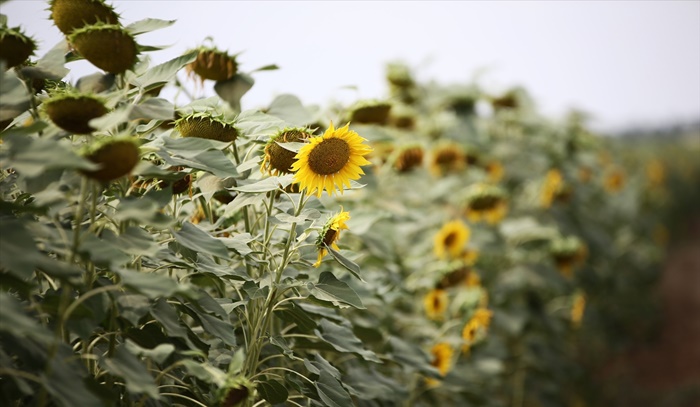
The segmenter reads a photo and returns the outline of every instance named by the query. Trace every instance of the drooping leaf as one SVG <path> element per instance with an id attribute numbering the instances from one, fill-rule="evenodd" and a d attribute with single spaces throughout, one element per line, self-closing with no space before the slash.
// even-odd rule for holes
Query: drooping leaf
<path id="1" fill-rule="evenodd" d="M 118 376 L 124 379 L 128 391 L 132 394 L 145 394 L 156 400 L 160 399 L 160 394 L 153 378 L 144 365 L 136 356 L 129 351 L 127 345 L 119 345 L 115 351 L 113 357 L 104 359 L 104 365 L 110 373 Z"/>
<path id="2" fill-rule="evenodd" d="M 365 360 L 377 363 L 382 363 L 375 353 L 364 348 L 362 343 L 348 327 L 334 323 L 326 319 L 322 319 L 319 324 L 319 328 L 314 331 L 318 337 L 332 346 L 339 352 L 351 352 L 359 355 Z"/>
<path id="3" fill-rule="evenodd" d="M 326 246 L 326 248 L 333 258 L 347 270 L 355 277 L 364 282 L 360 274 L 360 268 L 357 264 L 343 256 L 340 252 L 335 250 L 331 246 Z"/>
<path id="4" fill-rule="evenodd" d="M 332 302 L 335 306 L 342 307 L 351 306 L 361 310 L 365 308 L 361 300 L 355 291 L 344 282 L 337 279 L 331 272 L 326 271 L 321 273 L 318 283 L 314 284 L 310 284 L 310 291 L 311 295 L 320 300 Z"/>
<path id="5" fill-rule="evenodd" d="M 143 102 L 134 106 L 129 115 L 129 119 L 133 120 L 137 119 L 156 120 L 173 120 L 175 109 L 174 105 L 165 99 L 161 98 L 148 98 Z"/>
<path id="6" fill-rule="evenodd" d="M 286 401 L 289 395 L 287 390 L 285 386 L 280 382 L 276 380 L 269 380 L 267 381 L 262 381 L 257 384 L 256 388 L 264 399 L 273 405 L 282 403 Z"/>
<path id="7" fill-rule="evenodd" d="M 292 174 L 289 175 L 268 177 L 252 183 L 233 187 L 231 189 L 242 192 L 251 193 L 261 193 L 275 190 L 287 187 L 292 182 Z"/>
<path id="8" fill-rule="evenodd" d="M 132 35 L 136 35 L 150 32 L 161 29 L 166 28 L 174 24 L 177 20 L 164 20 L 151 18 L 147 18 L 132 23 L 125 27 Z"/>
<path id="9" fill-rule="evenodd" d="M 0 157 L 0 166 L 7 168 L 13 168 L 24 176 L 32 178 L 40 175 L 52 169 L 77 169 L 94 170 L 98 168 L 97 165 L 76 154 L 67 146 L 65 142 L 45 138 L 37 139 L 31 139 L 12 134 L 8 134 L 2 139 L 9 147 L 9 157 Z"/>
<path id="10" fill-rule="evenodd" d="M 318 379 L 314 384 L 322 401 L 329 407 L 350 407 L 354 405 L 353 401 L 347 391 L 343 387 L 340 382 L 328 373 L 322 370 Z"/>
<path id="11" fill-rule="evenodd" d="M 180 230 L 172 232 L 178 243 L 196 252 L 200 252 L 225 259 L 229 257 L 228 250 L 222 241 L 213 237 L 196 226 L 189 222 L 185 222 Z"/>
<path id="12" fill-rule="evenodd" d="M 152 299 L 162 296 L 170 296 L 178 292 L 185 292 L 189 291 L 189 286 L 179 284 L 174 280 L 166 276 L 150 272 L 140 272 L 127 269 L 116 269 L 114 270 L 121 278 L 123 284 L 144 295 Z"/>
<path id="13" fill-rule="evenodd" d="M 193 61 L 196 57 L 198 53 L 194 51 L 172 59 L 166 62 L 148 69 L 143 75 L 133 78 L 131 82 L 135 85 L 149 91 L 150 88 L 169 81 L 185 66 Z"/>

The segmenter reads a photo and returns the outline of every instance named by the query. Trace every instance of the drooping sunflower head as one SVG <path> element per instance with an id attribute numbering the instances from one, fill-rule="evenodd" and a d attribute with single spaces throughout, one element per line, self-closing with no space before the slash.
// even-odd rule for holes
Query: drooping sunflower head
<path id="1" fill-rule="evenodd" d="M 448 143 L 444 143 L 435 148 L 432 153 L 431 171 L 437 176 L 441 176 L 446 173 L 459 171 L 466 167 L 466 162 L 464 152 L 461 146 L 455 143 L 450 142 Z"/>
<path id="2" fill-rule="evenodd" d="M 216 115 L 210 112 L 195 112 L 184 116 L 175 121 L 175 127 L 183 137 L 191 137 L 202 138 L 226 142 L 232 142 L 238 137 L 238 131 L 231 120 L 227 120 L 221 115 Z"/>
<path id="3" fill-rule="evenodd" d="M 93 170 L 82 170 L 83 174 L 89 178 L 105 183 L 109 182 L 129 174 L 140 160 L 139 139 L 131 136 L 124 136 L 115 138 L 105 138 L 93 143 L 84 150 L 83 154 L 87 159 L 100 166 L 100 168 Z"/>
<path id="4" fill-rule="evenodd" d="M 422 166 L 424 155 L 424 149 L 419 145 L 410 145 L 400 149 L 394 160 L 393 166 L 396 171 L 400 173 L 406 173 L 417 167 Z"/>
<path id="5" fill-rule="evenodd" d="M 342 193 L 345 187 L 351 187 L 350 181 L 359 179 L 364 172 L 360 167 L 371 163 L 364 157 L 372 150 L 356 132 L 349 129 L 349 123 L 336 130 L 332 123 L 323 135 L 309 138 L 308 144 L 301 148 L 295 157 L 297 161 L 293 163 L 292 170 L 295 174 L 293 183 L 300 183 L 300 189 L 305 190 L 311 194 L 315 194 L 320 197 L 324 189 L 331 195 L 338 190 Z"/>
<path id="6" fill-rule="evenodd" d="M 389 83 L 393 86 L 400 88 L 405 88 L 412 87 L 415 83 L 412 72 L 410 70 L 405 64 L 399 63 L 389 63 L 386 67 L 386 78 Z"/>
<path id="7" fill-rule="evenodd" d="M 453 259 L 458 257 L 462 252 L 465 245 L 468 241 L 470 236 L 470 230 L 468 226 L 461 221 L 457 220 L 453 220 L 443 225 L 434 238 L 434 253 L 439 259 L 449 258 Z"/>
<path id="8" fill-rule="evenodd" d="M 478 183 L 470 186 L 465 192 L 465 214 L 468 220 L 472 222 L 478 222 L 483 220 L 490 224 L 496 224 L 502 220 L 507 213 L 508 207 L 504 190 L 496 186 L 484 183 Z"/>
<path id="9" fill-rule="evenodd" d="M 292 166 L 296 160 L 296 152 L 290 150 L 279 144 L 288 143 L 302 143 L 311 137 L 312 131 L 306 128 L 285 128 L 272 136 L 266 144 L 264 150 L 264 154 L 263 161 L 261 165 L 261 171 L 272 175 L 287 174 L 293 173 Z"/>
<path id="10" fill-rule="evenodd" d="M 450 267 L 446 269 L 442 272 L 442 276 L 436 285 L 436 289 L 443 290 L 457 286 L 461 284 L 465 284 L 471 272 L 470 268 L 462 265 L 459 265 L 455 267 Z"/>
<path id="11" fill-rule="evenodd" d="M 215 47 L 205 47 L 203 46 L 192 50 L 188 50 L 185 54 L 195 51 L 198 52 L 196 59 L 185 67 L 189 76 L 193 78 L 197 76 L 202 84 L 204 80 L 222 81 L 232 78 L 238 71 L 238 64 L 236 60 L 237 55 L 230 55 L 226 52 L 222 51 Z"/>
<path id="12" fill-rule="evenodd" d="M 441 342 L 433 346 L 431 349 L 432 360 L 431 365 L 435 367 L 440 373 L 444 378 L 450 370 L 452 366 L 452 360 L 454 352 L 453 348 L 450 344 L 445 342 Z"/>
<path id="13" fill-rule="evenodd" d="M 401 129 L 408 130 L 415 129 L 417 122 L 417 113 L 416 109 L 412 107 L 405 104 L 398 104 L 394 106 L 391 112 L 390 119 L 391 124 L 395 127 Z"/>
<path id="14" fill-rule="evenodd" d="M 615 167 L 610 170 L 605 174 L 603 182 L 604 189 L 609 193 L 617 193 L 624 187 L 625 183 L 625 175 L 624 171 L 620 168 Z"/>
<path id="15" fill-rule="evenodd" d="M 559 193 L 563 191 L 564 185 L 563 177 L 561 173 L 558 169 L 550 169 L 545 176 L 540 189 L 540 205 L 544 208 L 549 208 Z"/>
<path id="16" fill-rule="evenodd" d="M 575 268 L 584 262 L 588 255 L 588 250 L 585 244 L 578 238 L 574 236 L 570 236 L 553 240 L 550 245 L 550 254 L 556 266 L 563 275 L 570 278 Z"/>
<path id="17" fill-rule="evenodd" d="M 446 291 L 438 288 L 430 291 L 426 294 L 423 300 L 426 315 L 432 320 L 439 320 L 443 319 L 445 313 L 448 305 L 448 297 Z"/>
<path id="18" fill-rule="evenodd" d="M 35 51 L 37 47 L 35 41 L 30 37 L 24 34 L 19 27 L 13 28 L 9 28 L 4 26 L 0 26 L 0 60 L 6 61 L 6 70 L 19 65 L 26 61 Z"/>
<path id="19" fill-rule="evenodd" d="M 376 100 L 362 100 L 350 107 L 348 115 L 348 121 L 364 124 L 374 124 L 383 125 L 387 123 L 392 106 L 389 102 Z"/>
<path id="20" fill-rule="evenodd" d="M 69 88 L 63 88 L 57 87 L 49 92 L 49 98 L 43 103 L 41 108 L 55 125 L 65 130 L 74 134 L 91 134 L 96 129 L 89 125 L 90 120 L 103 116 L 109 111 L 105 104 L 105 100 L 92 94 L 81 93 Z"/>
<path id="21" fill-rule="evenodd" d="M 119 24 L 119 16 L 111 5 L 106 4 L 103 0 L 51 0 L 49 8 L 51 12 L 50 17 L 59 30 L 65 35 L 69 35 L 75 30 L 84 26 L 98 23 L 115 24 Z"/>
<path id="22" fill-rule="evenodd" d="M 340 250 L 336 243 L 339 239 L 341 230 L 348 229 L 346 223 L 350 218 L 349 212 L 343 211 L 341 207 L 341 211 L 337 214 L 330 217 L 326 222 L 316 241 L 316 247 L 318 251 L 318 256 L 317 261 L 314 265 L 314 267 L 318 267 L 320 265 L 323 258 L 327 253 L 327 247 L 331 247 L 336 250 Z"/>
<path id="23" fill-rule="evenodd" d="M 73 31 L 69 36 L 69 40 L 78 53 L 95 66 L 109 73 L 120 74 L 133 67 L 137 60 L 139 49 L 134 37 L 128 30 L 120 25 L 99 22 L 91 25 L 86 25 Z"/>

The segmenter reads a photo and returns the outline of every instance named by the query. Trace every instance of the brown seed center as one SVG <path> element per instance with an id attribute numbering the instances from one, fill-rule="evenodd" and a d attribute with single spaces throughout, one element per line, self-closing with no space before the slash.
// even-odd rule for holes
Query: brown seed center
<path id="1" fill-rule="evenodd" d="M 445 237 L 444 241 L 444 245 L 449 248 L 450 247 L 454 244 L 455 244 L 457 239 L 457 235 L 455 232 L 451 232 Z"/>
<path id="2" fill-rule="evenodd" d="M 332 138 L 324 140 L 313 148 L 309 155 L 308 159 L 310 168 L 314 173 L 322 175 L 328 175 L 336 173 L 346 165 L 350 157 L 350 149 L 347 142 L 338 138 Z"/>
<path id="3" fill-rule="evenodd" d="M 326 232 L 323 239 L 323 243 L 328 246 L 331 246 L 335 240 L 337 233 L 337 231 L 329 228 Z"/>

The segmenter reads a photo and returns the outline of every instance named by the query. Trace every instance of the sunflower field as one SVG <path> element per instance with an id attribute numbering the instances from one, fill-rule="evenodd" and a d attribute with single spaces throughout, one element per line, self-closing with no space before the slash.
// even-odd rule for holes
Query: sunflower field
<path id="1" fill-rule="evenodd" d="M 598 406 L 612 389 L 601 387 L 595 375 L 613 354 L 656 331 L 660 318 L 656 287 L 673 226 L 683 221 L 673 215 L 700 203 L 700 145 L 605 138 L 588 131 L 585 116 L 574 112 L 559 122 L 540 115 L 525 88 L 494 96 L 470 83 L 449 86 L 417 82 L 410 67 L 395 62 L 385 66 L 389 92 L 383 100 L 359 100 L 354 105 L 305 106 L 297 95 L 280 95 L 263 108 L 241 110 L 241 98 L 253 85 L 255 72 L 240 72 L 237 57 L 208 43 L 159 65 L 151 64 L 149 53 L 158 49 L 140 44 L 138 35 L 174 24 L 153 18 L 125 24 L 111 6 L 100 0 L 51 0 L 46 14 L 66 37 L 44 55 L 36 58 L 34 40 L 2 15 L 0 25 L 0 399 L 5 406 Z M 66 81 L 71 61 L 89 61 L 97 72 L 72 83 Z M 196 96 L 212 84 L 215 96 Z"/>

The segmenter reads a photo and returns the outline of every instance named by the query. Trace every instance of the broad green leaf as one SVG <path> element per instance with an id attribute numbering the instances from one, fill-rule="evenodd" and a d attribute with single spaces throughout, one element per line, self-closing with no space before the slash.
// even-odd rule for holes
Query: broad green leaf
<path id="1" fill-rule="evenodd" d="M 114 129 L 122 125 L 130 120 L 131 111 L 133 110 L 134 106 L 132 105 L 128 105 L 114 110 L 102 116 L 89 121 L 89 125 L 99 131 L 106 131 Z"/>
<path id="2" fill-rule="evenodd" d="M 296 96 L 288 94 L 284 94 L 276 97 L 272 102 L 267 110 L 267 114 L 277 117 L 295 126 L 304 126 L 310 124 L 313 120 L 311 113 L 303 106 L 300 100 Z"/>
<path id="3" fill-rule="evenodd" d="M 102 235 L 103 240 L 107 241 L 119 248 L 124 252 L 134 256 L 143 255 L 148 255 L 153 253 L 159 249 L 159 245 L 153 241 L 153 236 L 140 227 L 131 226 L 126 229 L 125 232 L 118 236 L 110 230 L 105 230 Z"/>
<path id="4" fill-rule="evenodd" d="M 245 110 L 237 117 L 236 126 L 242 133 L 253 139 L 260 137 L 268 138 L 281 129 L 287 126 L 284 120 L 278 118 L 261 112 L 257 110 Z"/>
<path id="5" fill-rule="evenodd" d="M 326 246 L 326 248 L 333 258 L 347 270 L 355 277 L 364 282 L 360 274 L 360 268 L 357 264 L 343 256 L 340 252 L 335 250 L 331 246 Z"/>
<path id="6" fill-rule="evenodd" d="M 249 193 L 259 193 L 271 191 L 287 187 L 291 182 L 293 177 L 292 174 L 281 176 L 271 176 L 249 184 L 236 186 L 237 187 L 231 187 L 232 190 Z"/>
<path id="7" fill-rule="evenodd" d="M 82 239 L 79 249 L 80 253 L 88 258 L 97 265 L 112 268 L 117 268 L 124 265 L 133 259 L 118 246 L 106 240 L 101 239 L 92 234 L 85 234 Z M 107 235 L 114 234 L 110 230 L 104 233 Z"/>
<path id="8" fill-rule="evenodd" d="M 175 155 L 186 158 L 193 158 L 200 154 L 201 152 L 209 150 L 222 150 L 232 143 L 195 137 L 177 138 L 163 136 L 146 145 L 152 144 L 155 146 L 164 146 L 167 151 Z"/>
<path id="9" fill-rule="evenodd" d="M 98 168 L 97 165 L 74 153 L 65 142 L 45 138 L 37 139 L 33 139 L 12 135 L 7 135 L 2 139 L 9 147 L 9 157 L 1 157 L 0 164 L 3 168 L 13 168 L 24 176 L 31 177 L 36 177 L 49 170 L 56 169 L 80 169 L 93 170 Z"/>
<path id="10" fill-rule="evenodd" d="M 198 52 L 194 51 L 178 57 L 177 57 L 166 62 L 148 69 L 143 75 L 132 79 L 133 84 L 146 90 L 155 85 L 165 83 L 169 81 L 185 66 L 195 60 Z"/>
<path id="11" fill-rule="evenodd" d="M 308 220 L 315 220 L 321 218 L 321 213 L 316 209 L 311 208 L 303 210 L 299 216 L 293 216 L 286 213 L 281 213 L 274 216 L 282 222 L 289 224 L 294 223 L 301 224 Z"/>
<path id="12" fill-rule="evenodd" d="M 229 257 L 228 249 L 221 240 L 213 237 L 198 227 L 189 222 L 185 222 L 182 226 L 181 230 L 172 232 L 178 243 L 196 252 L 199 252 L 226 259 Z"/>
<path id="13" fill-rule="evenodd" d="M 137 119 L 156 120 L 173 120 L 175 108 L 170 102 L 165 99 L 159 98 L 148 98 L 143 102 L 134 106 L 129 115 L 129 119 L 133 120 Z"/>
<path id="14" fill-rule="evenodd" d="M 68 362 L 73 355 L 61 345 L 61 352 L 52 359 L 49 360 L 49 366 L 46 374 L 41 375 L 42 383 L 52 397 L 62 405 L 69 406 L 82 406 L 99 407 L 105 405 L 86 385 L 87 380 L 84 379 L 87 373 L 82 366 L 74 362 Z"/>
<path id="15" fill-rule="evenodd" d="M 219 177 L 224 178 L 237 175 L 235 167 L 228 157 L 218 150 L 210 150 L 200 152 L 190 158 L 182 158 L 170 155 L 165 149 L 160 149 L 157 154 L 170 166 L 182 166 L 209 172 Z"/>
<path id="16" fill-rule="evenodd" d="M 296 324 L 298 329 L 304 332 L 310 332 L 317 327 L 316 323 L 305 311 L 295 304 L 290 302 L 285 305 L 284 308 L 278 309 L 274 312 L 278 317 L 286 322 Z"/>
<path id="17" fill-rule="evenodd" d="M 119 293 L 116 302 L 118 306 L 120 318 L 121 317 L 129 321 L 133 326 L 138 326 L 140 319 L 149 312 L 151 305 L 149 298 L 141 294 L 125 293 Z"/>
<path id="18" fill-rule="evenodd" d="M 405 366 L 409 367 L 429 376 L 435 378 L 439 378 L 440 374 L 438 370 L 431 365 L 431 361 L 428 355 L 418 346 L 394 336 L 389 337 L 389 345 L 392 350 L 393 360 Z"/>
<path id="19" fill-rule="evenodd" d="M 224 217 L 228 217 L 237 212 L 242 208 L 246 206 L 253 205 L 257 205 L 262 203 L 265 198 L 265 194 L 253 193 L 238 193 L 234 200 L 227 205 L 224 212 Z"/>
<path id="20" fill-rule="evenodd" d="M 33 238 L 20 221 L 2 216 L 0 219 L 0 247 L 0 268 L 13 274 L 19 278 L 25 280 L 31 278 L 37 265 L 40 260 L 41 254 L 37 249 Z M 21 252 L 23 255 L 16 255 Z"/>
<path id="21" fill-rule="evenodd" d="M 0 308 L 2 311 L 2 318 L 0 318 L 0 331 L 13 335 L 20 338 L 30 338 L 35 340 L 40 343 L 47 345 L 54 341 L 53 334 L 45 327 L 39 324 L 37 320 L 27 315 L 23 310 L 19 302 L 9 294 L 0 290 Z"/>
<path id="22" fill-rule="evenodd" d="M 168 190 L 155 191 L 154 192 L 137 198 L 133 197 L 129 197 L 122 199 L 117 207 L 113 218 L 118 221 L 135 221 L 141 224 L 148 225 L 153 228 L 162 229 L 172 225 L 176 220 L 162 213 L 163 203 L 163 199 L 170 199 L 171 195 Z"/>
<path id="23" fill-rule="evenodd" d="M 288 357 L 295 359 L 299 359 L 294 356 L 293 350 L 289 346 L 287 342 L 283 336 L 274 336 L 270 337 L 270 344 L 278 348 Z"/>
<path id="24" fill-rule="evenodd" d="M 318 379 L 314 384 L 322 401 L 329 407 L 348 407 L 355 406 L 349 394 L 343 387 L 340 382 L 328 373 L 322 370 Z"/>
<path id="25" fill-rule="evenodd" d="M 269 285 L 262 288 L 259 287 L 258 284 L 253 281 L 246 281 L 242 287 L 242 290 L 245 291 L 249 298 L 252 299 L 260 298 L 263 299 L 267 297 L 269 293 Z"/>
<path id="26" fill-rule="evenodd" d="M 355 335 L 350 328 L 337 324 L 323 318 L 319 323 L 319 328 L 314 331 L 318 337 L 329 344 L 339 352 L 351 352 L 359 355 L 365 360 L 377 363 L 382 363 L 375 353 L 364 348 L 362 343 Z"/>
<path id="27" fill-rule="evenodd" d="M 109 372 L 123 378 L 126 384 L 127 390 L 132 394 L 145 394 L 154 399 L 159 400 L 160 396 L 153 377 L 149 373 L 144 364 L 128 350 L 126 345 L 121 345 L 117 347 L 113 357 L 105 359 L 103 363 Z"/>
<path id="28" fill-rule="evenodd" d="M 125 343 L 126 348 L 128 349 L 131 354 L 152 359 L 157 363 L 160 364 L 164 363 L 169 356 L 175 351 L 174 345 L 170 344 L 161 344 L 152 349 L 143 348 L 131 340 L 127 340 Z"/>
<path id="29" fill-rule="evenodd" d="M 214 85 L 214 90 L 221 98 L 229 104 L 234 111 L 241 111 L 240 99 L 251 89 L 255 82 L 252 77 L 244 73 L 239 73 L 228 79 L 223 81 L 217 81 Z"/>
<path id="30" fill-rule="evenodd" d="M 280 382 L 276 380 L 270 380 L 266 381 L 258 382 L 256 386 L 257 390 L 265 400 L 272 404 L 278 404 L 282 403 L 286 401 L 289 395 L 287 390 L 284 385 Z"/>
<path id="31" fill-rule="evenodd" d="M 132 23 L 125 27 L 132 35 L 136 35 L 150 32 L 161 29 L 166 28 L 174 24 L 177 20 L 164 20 L 151 18 L 147 18 Z"/>
<path id="32" fill-rule="evenodd" d="M 188 291 L 190 286 L 183 286 L 169 277 L 151 272 L 152 273 L 134 271 L 126 269 L 116 269 L 115 271 L 121 278 L 123 284 L 130 287 L 135 291 L 140 293 L 152 299 L 162 296 L 168 297 L 178 292 Z"/>
<path id="33" fill-rule="evenodd" d="M 218 388 L 221 387 L 225 384 L 226 373 L 217 368 L 205 363 L 201 363 L 188 359 L 183 359 L 178 362 L 185 367 L 189 374 L 206 383 L 216 384 Z"/>
<path id="34" fill-rule="evenodd" d="M 332 302 L 336 306 L 343 308 L 349 305 L 358 309 L 365 309 L 364 305 L 355 291 L 344 282 L 337 279 L 331 272 L 326 271 L 321 273 L 318 283 L 314 284 L 309 283 L 311 295 L 320 300 Z"/>
<path id="35" fill-rule="evenodd" d="M 190 311 L 189 313 L 191 316 L 199 321 L 202 327 L 207 334 L 220 339 L 229 346 L 236 346 L 237 343 L 233 327 L 228 321 L 224 321 L 197 309 L 196 307 L 186 305 L 185 308 Z"/>

